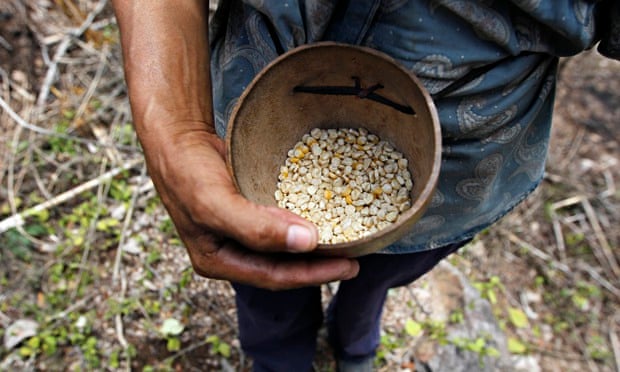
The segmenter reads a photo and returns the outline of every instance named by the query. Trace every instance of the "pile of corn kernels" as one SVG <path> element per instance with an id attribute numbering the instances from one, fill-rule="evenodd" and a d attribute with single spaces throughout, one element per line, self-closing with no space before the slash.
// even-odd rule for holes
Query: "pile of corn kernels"
<path id="1" fill-rule="evenodd" d="M 319 129 L 315 128 L 290 150 L 284 166 L 280 168 L 275 198 L 279 206 L 290 210 L 314 223 L 319 230 L 319 243 L 328 244 L 352 241 L 376 232 L 395 222 L 401 213 L 410 208 L 411 204 L 410 193 L 413 185 L 406 158 L 391 145 L 363 128 Z"/>

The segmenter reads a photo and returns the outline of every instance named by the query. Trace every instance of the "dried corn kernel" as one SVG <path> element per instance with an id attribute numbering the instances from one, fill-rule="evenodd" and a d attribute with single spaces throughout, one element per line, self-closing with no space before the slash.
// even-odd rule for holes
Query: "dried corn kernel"
<path id="1" fill-rule="evenodd" d="M 280 168 L 279 181 L 274 196 L 279 206 L 291 210 L 316 224 L 319 231 L 319 242 L 324 243 L 336 243 L 355 240 L 378 231 L 396 221 L 401 213 L 410 208 L 411 204 L 410 193 L 413 186 L 407 160 L 391 145 L 365 129 L 323 129 L 315 128 L 307 134 L 289 151 L 285 165 Z"/>

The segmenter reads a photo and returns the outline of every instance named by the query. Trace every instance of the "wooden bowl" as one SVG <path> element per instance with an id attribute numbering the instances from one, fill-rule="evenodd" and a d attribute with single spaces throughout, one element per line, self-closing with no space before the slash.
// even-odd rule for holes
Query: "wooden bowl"
<path id="1" fill-rule="evenodd" d="M 299 47 L 282 55 L 267 66 L 257 75 L 241 96 L 231 116 L 226 136 L 228 166 L 237 188 L 248 200 L 265 205 L 277 205 L 274 198 L 280 166 L 284 164 L 288 150 L 313 128 L 363 127 L 394 145 L 408 160 L 414 186 L 411 192 L 411 208 L 400 215 L 395 223 L 373 234 L 352 242 L 319 245 L 315 252 L 322 255 L 353 257 L 378 251 L 404 236 L 421 216 L 431 199 L 438 178 L 441 160 L 441 135 L 436 109 L 428 93 L 414 75 L 383 53 L 367 48 L 330 42 L 323 42 Z"/>

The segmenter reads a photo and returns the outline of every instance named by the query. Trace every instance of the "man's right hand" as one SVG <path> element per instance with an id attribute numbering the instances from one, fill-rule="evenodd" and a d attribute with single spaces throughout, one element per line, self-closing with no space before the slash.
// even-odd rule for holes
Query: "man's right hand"
<path id="1" fill-rule="evenodd" d="M 188 252 L 195 271 L 205 277 L 229 280 L 264 288 L 279 289 L 316 285 L 336 280 L 349 279 L 356 275 L 359 268 L 356 260 L 340 258 L 323 258 L 304 256 L 295 253 L 306 252 L 316 248 L 318 231 L 312 223 L 288 211 L 275 207 L 257 205 L 244 198 L 235 188 L 224 162 L 224 142 L 204 129 L 207 124 L 199 122 L 183 122 L 172 125 L 175 135 L 168 135 L 166 144 L 153 151 L 146 150 L 150 174 Z M 278 251 L 292 254 L 277 255 Z"/>
<path id="2" fill-rule="evenodd" d="M 225 166 L 223 142 L 214 133 L 212 122 L 212 104 L 209 67 L 206 2 L 201 0 L 185 0 L 177 2 L 142 0 L 114 0 L 113 4 L 120 29 L 126 77 L 135 127 L 144 151 L 150 175 L 187 249 L 194 268 L 199 275 L 273 289 L 293 288 L 352 278 L 360 269 L 356 260 L 341 258 L 319 258 L 296 254 L 313 250 L 317 243 L 317 230 L 311 223 L 286 210 L 253 204 L 238 193 Z"/>

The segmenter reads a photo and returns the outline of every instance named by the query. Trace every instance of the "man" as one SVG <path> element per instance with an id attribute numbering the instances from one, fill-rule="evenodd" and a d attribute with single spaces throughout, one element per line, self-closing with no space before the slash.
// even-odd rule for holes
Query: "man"
<path id="1" fill-rule="evenodd" d="M 332 281 L 342 281 L 328 312 L 330 339 L 342 370 L 370 370 L 378 342 L 381 310 L 388 288 L 412 282 L 514 207 L 536 187 L 542 177 L 549 138 L 557 57 L 574 54 L 593 45 L 600 38 L 599 14 L 607 16 L 613 1 L 547 0 L 477 1 L 453 0 L 239 0 L 223 1 L 214 18 L 209 43 L 206 1 L 115 1 L 114 5 L 120 27 L 128 88 L 136 130 L 143 146 L 149 173 L 186 247 L 196 273 L 206 277 L 231 281 L 236 289 L 241 346 L 254 360 L 254 370 L 310 370 L 317 334 L 323 319 L 318 285 Z M 336 258 L 310 258 L 300 253 L 312 250 L 317 244 L 317 230 L 312 224 L 285 210 L 252 204 L 237 193 L 225 166 L 223 135 L 228 117 L 239 95 L 261 68 L 278 55 L 299 45 L 324 40 L 363 45 L 381 50 L 418 75 L 430 93 L 439 95 L 450 83 L 462 81 L 462 87 L 436 100 L 443 132 L 444 153 L 439 185 L 431 206 L 409 235 L 377 254 L 356 259 Z"/>

